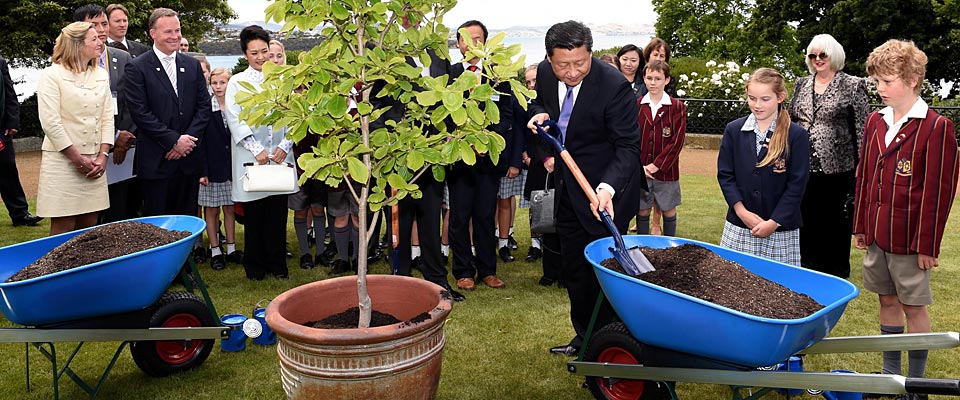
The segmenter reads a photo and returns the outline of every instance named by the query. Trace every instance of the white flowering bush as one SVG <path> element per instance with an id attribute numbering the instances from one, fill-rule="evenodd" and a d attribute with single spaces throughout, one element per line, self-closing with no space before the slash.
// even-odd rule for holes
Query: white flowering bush
<path id="1" fill-rule="evenodd" d="M 677 96 L 683 98 L 712 99 L 725 99 L 734 100 L 743 98 L 745 84 L 750 74 L 741 70 L 741 66 L 735 62 L 730 61 L 723 63 L 719 63 L 713 60 L 709 60 L 704 65 L 705 69 L 700 72 L 694 71 L 685 72 L 679 71 L 673 74 L 677 80 Z"/>

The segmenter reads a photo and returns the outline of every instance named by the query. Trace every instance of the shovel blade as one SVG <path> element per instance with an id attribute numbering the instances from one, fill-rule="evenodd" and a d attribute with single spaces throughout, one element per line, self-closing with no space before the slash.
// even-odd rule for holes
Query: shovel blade
<path id="1" fill-rule="evenodd" d="M 627 274 L 634 276 L 649 272 L 656 270 L 642 252 L 639 247 L 635 247 L 622 251 L 614 247 L 610 247 L 609 250 Z"/>
<path id="2" fill-rule="evenodd" d="M 655 269 L 651 262 L 644 255 L 638 245 L 637 246 L 627 249 L 627 254 L 640 271 L 640 273 L 643 273 L 655 271 Z"/>

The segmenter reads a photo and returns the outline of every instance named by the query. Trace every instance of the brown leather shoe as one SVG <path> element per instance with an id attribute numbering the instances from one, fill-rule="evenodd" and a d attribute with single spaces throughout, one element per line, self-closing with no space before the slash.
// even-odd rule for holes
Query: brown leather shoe
<path id="1" fill-rule="evenodd" d="M 496 289 L 500 289 L 505 288 L 505 283 L 495 275 L 489 275 L 481 279 L 483 283 L 492 288 Z"/>
<path id="2" fill-rule="evenodd" d="M 457 280 L 457 287 L 460 289 L 464 290 L 473 291 L 475 288 L 475 283 L 473 278 L 466 277 L 468 278 L 461 278 Z"/>

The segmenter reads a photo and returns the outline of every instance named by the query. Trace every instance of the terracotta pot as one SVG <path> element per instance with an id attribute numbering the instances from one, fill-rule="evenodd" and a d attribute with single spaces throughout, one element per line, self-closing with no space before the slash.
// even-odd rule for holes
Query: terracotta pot
<path id="1" fill-rule="evenodd" d="M 427 312 L 431 318 L 419 323 L 402 323 L 381 327 L 358 329 L 319 329 L 307 327 L 301 323 L 319 320 L 358 305 L 357 276 L 349 276 L 323 280 L 290 289 L 271 301 L 266 311 L 266 321 L 279 337 L 277 350 L 280 363 L 282 384 L 288 397 L 292 399 L 431 399 L 435 397 L 440 377 L 444 339 L 442 328 L 452 306 L 452 300 L 448 292 L 436 284 L 421 279 L 388 275 L 368 275 L 366 282 L 375 311 L 391 314 L 404 322 Z"/>

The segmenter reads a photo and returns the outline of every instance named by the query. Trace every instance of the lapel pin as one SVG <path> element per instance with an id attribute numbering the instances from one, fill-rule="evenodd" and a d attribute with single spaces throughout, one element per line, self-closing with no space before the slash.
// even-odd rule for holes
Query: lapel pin
<path id="1" fill-rule="evenodd" d="M 161 69 L 160 68 L 156 68 L 156 70 L 158 73 Z"/>
<path id="2" fill-rule="evenodd" d="M 185 69 L 181 67 L 180 69 L 179 67 L 179 72 L 184 73 L 185 71 Z"/>

